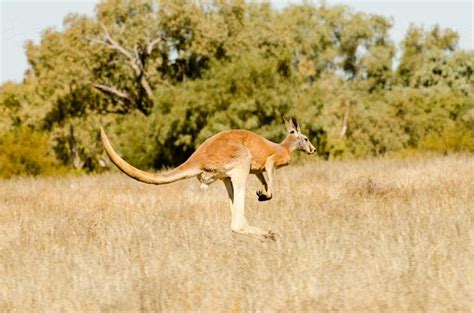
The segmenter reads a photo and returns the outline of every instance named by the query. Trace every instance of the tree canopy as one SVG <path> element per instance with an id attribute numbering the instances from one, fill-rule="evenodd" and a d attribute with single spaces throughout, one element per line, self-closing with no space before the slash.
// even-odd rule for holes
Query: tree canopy
<path id="1" fill-rule="evenodd" d="M 0 170 L 0 176 L 10 176 L 17 173 L 38 174 L 51 172 L 48 167 L 74 168 L 83 171 L 101 171 L 105 160 L 98 137 L 99 125 L 105 126 L 122 154 L 134 165 L 147 168 L 172 166 L 185 160 L 202 141 L 216 132 L 232 128 L 247 128 L 278 142 L 283 138 L 282 116 L 297 117 L 316 145 L 322 158 L 363 157 L 410 150 L 474 151 L 473 50 L 465 51 L 457 49 L 458 33 L 438 26 L 428 29 L 412 25 L 406 34 L 401 46 L 397 47 L 388 34 L 393 23 L 386 17 L 356 12 L 345 6 L 332 6 L 325 3 L 292 5 L 278 11 L 269 4 L 239 1 L 103 0 L 97 5 L 94 18 L 70 13 L 65 19 L 63 30 L 45 29 L 39 44 L 28 42 L 24 45 L 29 67 L 21 83 L 7 82 L 0 86 L 0 159 L 8 158 L 11 169 L 17 164 L 18 170 Z M 38 154 L 48 150 L 48 159 L 38 158 L 32 171 L 24 163 L 34 161 L 19 154 L 31 154 L 37 144 Z M 22 137 L 23 149 L 15 148 L 15 140 Z"/>

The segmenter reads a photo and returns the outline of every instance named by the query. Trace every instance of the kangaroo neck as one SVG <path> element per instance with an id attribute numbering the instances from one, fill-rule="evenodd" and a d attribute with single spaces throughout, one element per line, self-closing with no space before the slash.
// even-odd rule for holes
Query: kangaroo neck
<path id="1" fill-rule="evenodd" d="M 289 135 L 280 143 L 280 147 L 281 146 L 287 150 L 289 154 L 296 150 L 296 139 Z"/>

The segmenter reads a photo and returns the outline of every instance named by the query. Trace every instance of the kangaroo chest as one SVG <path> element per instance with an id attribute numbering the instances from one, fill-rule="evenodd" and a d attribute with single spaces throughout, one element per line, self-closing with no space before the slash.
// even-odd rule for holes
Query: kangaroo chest
<path id="1" fill-rule="evenodd" d="M 254 156 L 252 157 L 250 173 L 260 173 L 265 171 L 265 167 L 268 161 L 274 168 L 279 168 L 288 165 L 290 161 L 290 157 L 289 153 L 276 153 L 269 156 Z"/>

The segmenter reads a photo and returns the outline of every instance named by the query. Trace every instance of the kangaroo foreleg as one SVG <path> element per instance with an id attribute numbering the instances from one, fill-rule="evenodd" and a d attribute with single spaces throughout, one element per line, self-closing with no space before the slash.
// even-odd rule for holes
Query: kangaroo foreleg
<path id="1" fill-rule="evenodd" d="M 272 198 L 273 190 L 273 180 L 274 164 L 270 158 L 266 163 L 265 166 L 265 170 L 267 174 L 267 180 L 265 177 L 262 173 L 257 174 L 257 178 L 259 179 L 262 184 L 262 188 L 257 192 L 257 196 L 259 201 L 266 201 L 271 199 Z"/>
<path id="2" fill-rule="evenodd" d="M 258 173 L 260 174 L 256 174 L 257 178 L 258 178 L 262 185 L 260 189 L 256 192 L 258 200 L 261 201 L 267 201 L 271 199 L 272 198 L 272 194 L 270 189 L 269 191 L 269 185 L 263 173 Z"/>

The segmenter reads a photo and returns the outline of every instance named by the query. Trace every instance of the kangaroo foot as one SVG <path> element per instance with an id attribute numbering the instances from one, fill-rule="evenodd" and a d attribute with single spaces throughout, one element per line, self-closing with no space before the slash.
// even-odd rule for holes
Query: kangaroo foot
<path id="1" fill-rule="evenodd" d="M 246 226 L 245 228 L 241 229 L 232 229 L 233 232 L 240 234 L 253 236 L 258 238 L 262 240 L 271 240 L 275 241 L 276 240 L 275 233 L 270 230 L 264 230 L 260 228 L 252 226 Z"/>
<path id="2" fill-rule="evenodd" d="M 256 192 L 256 194 L 259 202 L 260 201 L 267 201 L 271 199 L 272 198 L 272 194 L 265 191 L 260 190 Z"/>

